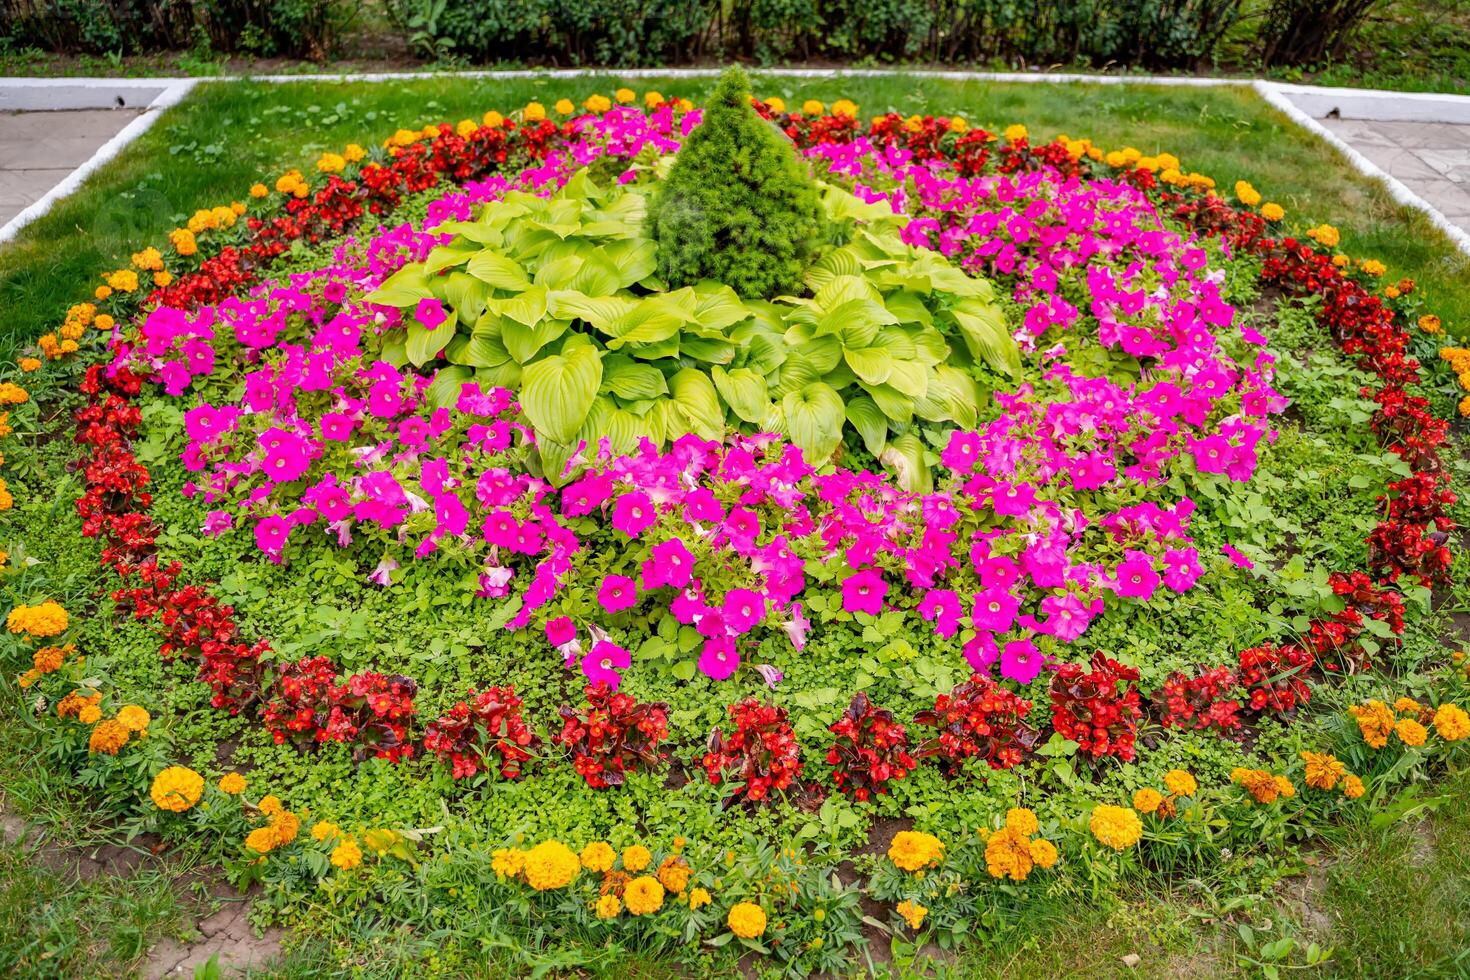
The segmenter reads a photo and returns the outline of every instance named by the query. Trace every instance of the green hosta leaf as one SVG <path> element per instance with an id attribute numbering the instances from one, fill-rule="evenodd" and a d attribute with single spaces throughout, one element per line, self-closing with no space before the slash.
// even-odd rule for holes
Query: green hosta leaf
<path id="1" fill-rule="evenodd" d="M 504 361 L 493 365 L 477 368 L 475 372 L 476 380 L 480 382 L 483 387 L 499 387 L 515 390 L 519 389 L 522 376 L 522 369 L 520 365 L 507 357 Z"/>
<path id="2" fill-rule="evenodd" d="M 785 417 L 787 434 L 793 444 L 798 446 L 813 465 L 819 465 L 827 460 L 840 442 L 846 406 L 839 394 L 826 383 L 816 382 L 785 395 L 782 405 Z"/>
<path id="3" fill-rule="evenodd" d="M 516 361 L 524 365 L 535 357 L 543 347 L 561 337 L 570 325 L 570 321 L 565 320 L 543 319 L 529 326 L 507 318 L 502 323 L 501 335 L 505 348 Z"/>
<path id="4" fill-rule="evenodd" d="M 893 372 L 895 365 L 893 357 L 885 348 L 879 347 L 855 348 L 844 349 L 843 356 L 846 363 L 860 380 L 868 384 L 879 385 L 886 383 Z"/>
<path id="5" fill-rule="evenodd" d="M 591 296 L 602 296 L 611 295 L 623 285 L 618 267 L 605 252 L 590 245 L 583 245 L 586 250 L 581 266 L 571 280 L 570 288 Z"/>
<path id="6" fill-rule="evenodd" d="M 863 389 L 872 397 L 876 405 L 895 426 L 906 426 L 911 422 L 913 415 L 913 400 L 889 385 L 862 385 Z"/>
<path id="7" fill-rule="evenodd" d="M 905 290 L 892 293 L 884 298 L 884 304 L 888 311 L 901 323 L 916 323 L 926 326 L 932 326 L 934 317 L 919 294 Z"/>
<path id="8" fill-rule="evenodd" d="M 886 383 L 908 397 L 914 399 L 923 398 L 927 393 L 932 369 L 917 361 L 895 359 Z"/>
<path id="9" fill-rule="evenodd" d="M 750 311 L 730 286 L 706 280 L 696 284 L 692 289 L 697 300 L 693 313 L 693 321 L 703 327 L 722 332 L 727 328 L 749 317 Z"/>
<path id="10" fill-rule="evenodd" d="M 659 434 L 659 443 L 671 442 L 694 430 L 686 413 L 673 399 L 661 399 L 656 401 L 644 418 L 652 431 Z"/>
<path id="11" fill-rule="evenodd" d="M 544 438 L 537 438 L 537 449 L 544 478 L 554 486 L 564 486 L 572 476 L 566 472 L 568 463 L 575 454 L 579 446 Z"/>
<path id="12" fill-rule="evenodd" d="M 694 336 L 683 336 L 680 342 L 680 354 L 711 364 L 729 364 L 733 362 L 738 351 L 735 345 L 727 341 Z"/>
<path id="13" fill-rule="evenodd" d="M 670 382 L 671 397 L 687 419 L 692 431 L 706 439 L 717 439 L 723 436 L 725 427 L 724 413 L 714 384 L 704 372 L 693 368 L 687 368 L 674 375 Z"/>
<path id="14" fill-rule="evenodd" d="M 436 357 L 455 336 L 453 329 L 447 321 L 431 332 L 415 321 L 408 324 L 406 334 L 406 351 L 409 361 L 416 366 L 421 366 Z"/>
<path id="15" fill-rule="evenodd" d="M 455 322 L 467 324 L 475 322 L 484 310 L 492 289 L 488 285 L 470 275 L 456 271 L 441 279 L 444 298 L 450 307 L 450 319 L 441 325 L 441 329 L 445 326 L 453 327 Z"/>
<path id="16" fill-rule="evenodd" d="M 817 336 L 838 336 L 845 347 L 866 347 L 872 344 L 882 326 L 896 323 L 897 319 L 882 303 L 869 299 L 858 299 L 844 302 L 832 308 L 819 319 L 815 332 Z"/>
<path id="17" fill-rule="evenodd" d="M 815 339 L 799 345 L 797 349 L 801 355 L 819 375 L 824 375 L 834 370 L 843 358 L 843 348 L 837 337 L 828 336 Z"/>
<path id="18" fill-rule="evenodd" d="M 915 493 L 929 493 L 933 488 L 932 477 L 925 458 L 925 449 L 923 443 L 915 433 L 909 432 L 891 439 L 879 459 L 888 470 L 894 474 L 901 488 Z"/>
<path id="19" fill-rule="evenodd" d="M 656 398 L 668 394 L 668 387 L 663 373 L 651 365 L 636 362 L 622 355 L 611 355 L 604 358 L 604 373 L 602 387 L 623 400 L 632 401 Z"/>
<path id="20" fill-rule="evenodd" d="M 571 254 L 545 262 L 537 268 L 534 278 L 535 283 L 546 287 L 550 290 L 563 290 L 568 288 L 581 267 L 583 260 L 581 254 Z"/>
<path id="21" fill-rule="evenodd" d="M 908 335 L 913 345 L 913 358 L 930 366 L 947 363 L 951 350 L 942 333 L 932 326 L 908 330 Z"/>
<path id="22" fill-rule="evenodd" d="M 549 356 L 523 367 L 519 400 L 526 415 L 538 431 L 558 442 L 570 443 L 583 424 L 597 395 L 602 376 L 601 353 L 583 338 L 573 336 L 564 344 L 561 354 Z"/>
<path id="23" fill-rule="evenodd" d="M 533 285 L 512 297 L 501 300 L 489 300 L 486 305 L 493 309 L 501 316 L 527 326 L 533 325 L 547 315 L 547 288 L 541 285 Z"/>
<path id="24" fill-rule="evenodd" d="M 657 265 L 657 246 L 653 241 L 646 239 L 629 239 L 615 242 L 603 247 L 603 253 L 613 264 L 617 270 L 619 288 L 626 288 L 645 279 L 655 272 Z M 641 195 L 627 195 L 627 197 L 637 197 L 641 199 Z"/>
<path id="25" fill-rule="evenodd" d="M 470 259 L 465 266 L 465 271 L 470 275 L 496 288 L 512 291 L 520 291 L 529 287 L 530 283 L 522 266 L 515 260 L 487 249 Z"/>
<path id="26" fill-rule="evenodd" d="M 720 395 L 736 416 L 748 423 L 759 424 L 768 415 L 771 406 L 765 378 L 749 368 L 736 368 L 728 372 L 720 367 L 716 366 L 711 369 L 711 377 Z"/>
<path id="27" fill-rule="evenodd" d="M 607 330 L 609 325 L 638 307 L 641 301 L 625 296 L 588 296 L 578 291 L 556 289 L 547 294 L 547 312 L 552 316 L 563 319 L 581 319 L 600 330 Z"/>
<path id="28" fill-rule="evenodd" d="M 454 241 L 447 245 L 439 246 L 431 250 L 424 263 L 423 270 L 426 276 L 431 276 L 445 269 L 463 264 L 484 250 L 477 244 L 469 241 Z"/>
<path id="29" fill-rule="evenodd" d="M 1018 376 L 1021 370 L 1019 351 L 1004 321 L 1003 314 L 998 307 L 973 300 L 966 300 L 956 305 L 951 312 L 972 355 L 977 360 L 986 363 L 993 369 L 1013 377 Z"/>
<path id="30" fill-rule="evenodd" d="M 457 401 L 462 385 L 473 376 L 473 371 L 468 367 L 452 365 L 440 369 L 426 391 L 426 398 L 431 406 L 437 408 L 445 408 L 453 406 Z"/>
<path id="31" fill-rule="evenodd" d="M 856 250 L 850 245 L 827 252 L 804 272 L 804 281 L 814 293 L 839 276 L 859 276 L 863 270 Z"/>
<path id="32" fill-rule="evenodd" d="M 671 294 L 646 297 L 622 315 L 599 327 L 605 333 L 609 335 L 608 348 L 615 350 L 625 344 L 636 343 L 653 343 L 675 337 L 688 319 L 689 313 L 682 303 Z"/>
<path id="33" fill-rule="evenodd" d="M 867 300 L 881 303 L 881 295 L 875 286 L 861 275 L 843 275 L 834 277 L 831 281 L 817 290 L 812 303 L 819 311 L 831 311 L 844 303 L 856 300 Z"/>
<path id="34" fill-rule="evenodd" d="M 421 299 L 429 297 L 432 291 L 422 266 L 414 264 L 406 266 L 386 279 L 377 289 L 365 297 L 365 301 L 381 305 L 401 308 L 415 306 Z"/>
<path id="35" fill-rule="evenodd" d="M 783 399 L 786 394 L 799 390 L 820 379 L 825 372 L 819 371 L 801 352 L 790 352 L 775 375 L 771 388 L 772 394 Z"/>
<path id="36" fill-rule="evenodd" d="M 876 459 L 880 457 L 886 445 L 889 425 L 887 418 L 870 397 L 858 396 L 847 401 L 846 408 L 846 417 L 862 438 L 867 449 Z"/>

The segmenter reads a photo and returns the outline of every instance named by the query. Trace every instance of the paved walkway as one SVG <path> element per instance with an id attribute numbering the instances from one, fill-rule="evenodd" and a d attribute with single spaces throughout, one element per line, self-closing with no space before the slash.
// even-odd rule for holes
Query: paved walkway
<path id="1" fill-rule="evenodd" d="M 1319 120 L 1322 125 L 1440 211 L 1453 224 L 1470 234 L 1470 125 L 1397 121 L 1378 121 L 1327 118 Z"/>
<path id="2" fill-rule="evenodd" d="M 141 113 L 138 109 L 0 113 L 0 226 L 37 200 Z"/>

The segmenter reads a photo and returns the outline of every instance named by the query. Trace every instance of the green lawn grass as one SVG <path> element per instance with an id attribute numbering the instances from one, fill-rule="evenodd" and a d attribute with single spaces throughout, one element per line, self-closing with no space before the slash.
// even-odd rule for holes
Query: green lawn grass
<path id="1" fill-rule="evenodd" d="M 242 198 L 250 184 L 294 166 L 309 168 L 322 150 L 381 139 L 397 128 L 515 109 L 534 97 L 546 101 L 610 89 L 620 82 L 615 75 L 574 80 L 437 78 L 392 83 L 206 83 L 119 157 L 0 252 L 0 356 L 57 325 L 69 304 L 88 298 L 101 273 L 126 263 L 131 252 L 162 238 L 196 209 Z M 864 116 L 891 109 L 909 113 L 963 113 L 973 124 L 996 128 L 1022 121 L 1038 136 L 1086 136 L 1109 148 L 1133 145 L 1145 152 L 1172 151 L 1190 168 L 1212 175 L 1225 188 L 1244 178 L 1287 209 L 1287 225 L 1299 230 L 1323 220 L 1341 226 L 1345 251 L 1386 261 L 1389 277 L 1412 276 L 1451 332 L 1470 334 L 1470 262 L 1419 214 L 1395 204 L 1382 188 L 1354 173 L 1334 150 L 1296 127 L 1247 91 L 1231 88 L 1181 89 L 1141 86 L 964 83 L 898 74 L 818 80 L 756 76 L 762 96 L 856 100 Z M 699 99 L 711 80 L 639 79 L 628 83 L 640 92 L 649 88 Z"/>

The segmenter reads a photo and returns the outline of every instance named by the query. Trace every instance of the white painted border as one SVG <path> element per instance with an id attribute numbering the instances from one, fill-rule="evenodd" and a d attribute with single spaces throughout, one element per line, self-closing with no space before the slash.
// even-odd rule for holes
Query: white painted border
<path id="1" fill-rule="evenodd" d="M 183 79 L 170 84 L 155 95 L 142 113 L 106 142 L 90 157 L 37 200 L 10 219 L 0 230 L 0 245 L 13 239 L 24 226 L 46 214 L 58 200 L 79 188 L 89 176 L 120 153 L 126 147 L 150 128 L 166 109 L 180 102 L 196 85 L 196 79 Z"/>
<path id="2" fill-rule="evenodd" d="M 1470 235 L 1447 220 L 1442 213 L 1324 127 L 1303 109 L 1323 116 L 1335 111 L 1343 118 L 1470 124 L 1470 96 L 1305 86 L 1246 79 L 1167 76 L 925 70 L 779 68 L 756 71 L 759 75 L 800 78 L 870 77 L 893 74 L 938 79 L 1016 83 L 1139 85 L 1198 88 L 1247 87 L 1294 123 L 1335 147 L 1358 172 L 1383 184 L 1396 202 L 1423 212 L 1466 256 L 1470 256 Z M 0 78 L 0 110 L 113 108 L 154 93 L 146 111 L 107 142 L 95 154 L 39 199 L 0 228 L 0 244 L 15 237 L 22 227 L 46 213 L 57 200 L 78 188 L 84 180 L 154 124 L 163 110 L 176 104 L 198 84 L 225 81 L 253 81 L 274 84 L 297 83 L 391 82 L 448 78 L 579 78 L 592 76 L 694 78 L 715 76 L 721 69 L 580 69 L 338 74 L 269 75 L 170 79 L 145 78 Z"/>

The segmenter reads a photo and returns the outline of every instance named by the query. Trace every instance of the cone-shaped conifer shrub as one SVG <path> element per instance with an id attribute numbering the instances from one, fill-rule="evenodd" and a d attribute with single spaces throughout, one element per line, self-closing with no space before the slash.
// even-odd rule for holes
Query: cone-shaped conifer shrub
<path id="1" fill-rule="evenodd" d="M 739 67 L 730 67 L 721 77 L 700 123 L 686 139 L 666 180 L 661 182 L 649 205 L 649 234 L 658 244 L 659 272 L 674 289 L 706 278 L 721 281 L 746 298 L 767 298 L 800 290 L 800 276 L 824 236 L 824 218 L 818 193 L 807 166 L 784 135 L 752 109 L 748 77 Z"/>

